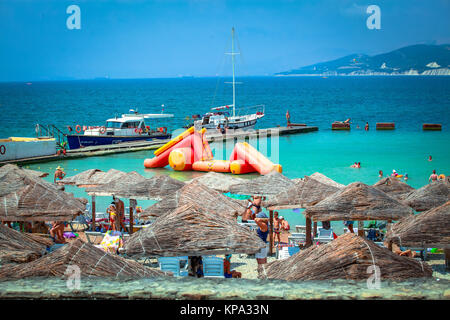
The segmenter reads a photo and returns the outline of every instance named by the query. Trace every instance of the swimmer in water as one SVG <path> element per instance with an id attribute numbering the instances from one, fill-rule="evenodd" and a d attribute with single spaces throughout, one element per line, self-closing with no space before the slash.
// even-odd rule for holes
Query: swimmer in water
<path id="1" fill-rule="evenodd" d="M 357 168 L 358 166 L 357 162 L 354 163 L 354 164 L 349 167 L 353 168 Z"/>
<path id="2" fill-rule="evenodd" d="M 429 178 L 429 182 L 436 182 L 438 179 L 438 175 L 436 174 L 436 170 L 433 170 L 433 172 L 430 176 Z"/>
<path id="3" fill-rule="evenodd" d="M 432 161 L 432 156 L 430 155 L 428 159 L 428 161 Z"/>
<path id="4" fill-rule="evenodd" d="M 393 177 L 399 176 L 398 175 L 398 174 L 395 169 L 394 169 L 391 175 Z"/>
<path id="5" fill-rule="evenodd" d="M 381 170 L 379 170 L 379 178 L 382 178 L 383 176 L 383 171 Z"/>
<path id="6" fill-rule="evenodd" d="M 408 175 L 409 174 L 405 173 L 404 178 L 405 181 L 409 180 L 408 179 Z"/>

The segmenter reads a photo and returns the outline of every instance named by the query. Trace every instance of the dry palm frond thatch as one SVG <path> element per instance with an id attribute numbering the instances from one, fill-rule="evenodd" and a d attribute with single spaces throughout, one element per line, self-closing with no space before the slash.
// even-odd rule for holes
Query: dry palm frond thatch
<path id="1" fill-rule="evenodd" d="M 14 165 L 9 164 L 0 168 L 0 220 L 7 221 L 65 221 L 70 220 L 77 214 L 84 212 L 87 200 L 79 198 L 75 198 L 73 194 L 62 191 L 58 186 L 51 184 L 32 174 L 27 173 L 26 171 Z"/>
<path id="2" fill-rule="evenodd" d="M 251 254 L 257 252 L 266 245 L 257 237 L 256 233 L 244 226 L 239 225 L 236 220 L 230 219 L 209 211 L 203 207 L 192 204 L 187 204 L 176 209 L 157 218 L 151 226 L 140 231 L 132 235 L 125 244 L 125 250 L 128 256 L 197 256 L 214 254 L 245 253 Z"/>
<path id="3" fill-rule="evenodd" d="M 165 195 L 175 192 L 186 184 L 185 183 L 165 175 L 154 176 L 154 177 L 148 179 L 134 171 L 133 172 L 127 173 L 119 178 L 97 187 L 87 188 L 86 191 L 89 195 L 101 195 L 105 196 L 112 195 L 128 198 L 149 200 L 161 200 Z"/>
<path id="4" fill-rule="evenodd" d="M 307 208 L 303 214 L 315 221 L 348 220 L 397 220 L 401 218 L 412 214 L 412 210 L 408 207 L 397 200 L 389 196 L 384 192 L 360 182 L 355 182 L 338 191 L 315 205 Z"/>
<path id="5" fill-rule="evenodd" d="M 78 239 L 57 250 L 34 261 L 24 264 L 11 267 L 5 265 L 0 271 L 0 279 L 20 279 L 28 277 L 51 277 L 49 276 L 63 277 L 70 266 L 75 266 L 79 268 L 81 272 L 81 279 L 88 277 L 119 278 L 141 278 L 161 276 L 165 275 L 165 273 L 157 269 L 146 267 L 135 261 L 125 259 L 119 256 L 108 253 L 90 244 Z"/>
<path id="6" fill-rule="evenodd" d="M 111 169 L 106 172 L 98 169 L 89 169 L 71 177 L 66 177 L 57 183 L 62 184 L 66 184 L 75 185 L 78 187 L 92 187 L 106 184 L 112 181 L 120 178 L 126 175 L 126 173 L 115 169 Z"/>
<path id="7" fill-rule="evenodd" d="M 180 189 L 164 198 L 160 201 L 145 209 L 143 213 L 141 213 L 140 218 L 144 218 L 152 216 L 155 217 L 163 215 L 165 213 L 175 210 L 176 208 L 186 204 L 196 204 L 206 209 L 210 212 L 221 216 L 230 218 L 235 217 L 240 214 L 245 210 L 245 203 L 228 197 L 198 182 L 191 182 Z"/>
<path id="8" fill-rule="evenodd" d="M 47 176 L 50 174 L 46 172 L 44 172 L 28 169 L 24 169 L 27 173 L 35 175 L 38 177 L 42 178 Z"/>
<path id="9" fill-rule="evenodd" d="M 247 181 L 241 184 L 234 185 L 230 187 L 230 192 L 236 194 L 251 195 L 272 196 L 277 194 L 293 186 L 294 182 L 280 173 L 273 171 L 268 174 Z"/>
<path id="10" fill-rule="evenodd" d="M 407 184 L 393 177 L 385 177 L 373 185 L 376 188 L 380 190 L 397 199 L 401 199 L 401 197 L 415 190 L 413 188 Z"/>
<path id="11" fill-rule="evenodd" d="M 450 201 L 449 201 L 443 205 L 422 213 L 417 214 L 413 216 L 405 218 L 394 224 L 388 232 L 386 236 L 386 240 L 395 243 L 400 246 L 413 247 L 435 247 L 439 248 L 450 247 Z"/>
<path id="12" fill-rule="evenodd" d="M 426 185 L 419 189 L 413 191 L 406 195 L 402 197 L 403 202 L 418 212 L 423 211 L 429 210 L 433 208 L 441 205 L 445 203 L 450 200 L 450 186 L 444 182 L 440 181 L 436 181 Z"/>
<path id="13" fill-rule="evenodd" d="M 296 208 L 304 208 L 315 204 L 340 190 L 340 189 L 332 185 L 323 183 L 313 178 L 306 176 L 304 179 L 296 181 L 293 186 L 285 190 L 274 196 L 270 197 L 267 201 L 262 204 L 270 210 Z"/>
<path id="14" fill-rule="evenodd" d="M 368 279 L 370 275 L 374 275 L 374 269 L 379 268 L 381 279 L 399 280 L 413 278 L 432 277 L 432 268 L 426 263 L 407 257 L 400 256 L 386 249 L 381 247 L 370 241 L 351 233 L 347 233 L 325 245 L 313 246 L 294 255 L 284 260 L 280 260 L 269 263 L 266 268 L 267 277 L 273 279 L 279 279 L 291 281 L 300 280 L 322 280 L 341 279 L 364 280 Z M 372 270 L 368 268 L 372 266 Z"/>
<path id="15" fill-rule="evenodd" d="M 193 179 L 187 183 L 198 181 L 206 186 L 219 192 L 225 193 L 230 191 L 230 187 L 235 185 L 239 185 L 244 183 L 248 180 L 232 176 L 229 174 L 219 173 L 213 172 L 209 172 L 201 176 Z"/>
<path id="16" fill-rule="evenodd" d="M 316 172 L 309 176 L 309 177 L 314 179 L 324 184 L 336 187 L 336 188 L 340 189 L 346 186 L 342 184 L 341 184 L 322 174 L 318 172 Z"/>
<path id="17" fill-rule="evenodd" d="M 22 263 L 34 260 L 42 256 L 46 251 L 46 246 L 36 240 L 28 234 L 20 232 L 0 224 L 0 263 L 11 262 Z"/>

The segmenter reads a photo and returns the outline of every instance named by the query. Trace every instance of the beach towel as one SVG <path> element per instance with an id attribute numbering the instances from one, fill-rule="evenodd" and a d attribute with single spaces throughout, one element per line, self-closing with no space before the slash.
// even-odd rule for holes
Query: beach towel
<path id="1" fill-rule="evenodd" d="M 105 235 L 100 244 L 98 247 L 102 249 L 107 252 L 115 253 L 120 248 L 122 243 L 121 239 L 122 235 L 120 232 L 115 231 L 115 232 L 111 231 L 107 231 Z"/>

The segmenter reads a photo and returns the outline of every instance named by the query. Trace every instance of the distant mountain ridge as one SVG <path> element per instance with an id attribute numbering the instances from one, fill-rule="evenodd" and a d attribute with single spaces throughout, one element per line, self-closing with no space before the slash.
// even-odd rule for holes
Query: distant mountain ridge
<path id="1" fill-rule="evenodd" d="M 315 76 L 364 75 L 450 75 L 450 44 L 444 44 L 442 45 L 414 45 L 401 48 L 387 53 L 371 56 L 363 54 L 353 54 L 334 60 L 315 64 L 288 71 L 277 73 L 274 75 L 281 76 Z"/>

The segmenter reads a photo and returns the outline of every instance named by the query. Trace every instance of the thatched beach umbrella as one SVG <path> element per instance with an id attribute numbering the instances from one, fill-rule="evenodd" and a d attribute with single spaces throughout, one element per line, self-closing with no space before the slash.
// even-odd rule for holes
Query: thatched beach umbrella
<path id="1" fill-rule="evenodd" d="M 204 174 L 189 181 L 187 183 L 198 181 L 206 186 L 219 192 L 225 193 L 230 191 L 230 187 L 235 185 L 239 185 L 247 182 L 248 180 L 240 178 L 226 174 L 213 172 L 209 172 L 206 174 Z"/>
<path id="2" fill-rule="evenodd" d="M 125 174 L 118 178 L 100 186 L 87 188 L 86 191 L 89 195 L 106 196 L 114 195 L 120 197 L 144 200 L 160 200 L 168 194 L 175 192 L 184 186 L 184 182 L 174 179 L 166 175 L 155 176 L 151 178 L 146 178 L 134 171 Z"/>
<path id="3" fill-rule="evenodd" d="M 324 175 L 319 172 L 316 172 L 309 176 L 309 177 L 314 179 L 324 184 L 328 185 L 333 186 L 340 189 L 346 186 L 344 185 L 339 183 Z"/>
<path id="4" fill-rule="evenodd" d="M 262 204 L 269 210 L 300 208 L 304 208 L 315 204 L 340 190 L 339 188 L 329 184 L 325 184 L 309 176 L 305 176 L 303 180 L 296 181 L 293 186 L 271 197 Z"/>
<path id="5" fill-rule="evenodd" d="M 272 196 L 277 194 L 293 186 L 294 182 L 280 173 L 275 171 L 273 171 L 268 174 L 256 178 L 248 180 L 244 183 L 231 186 L 229 191 L 234 194 L 255 195 L 268 196 Z"/>
<path id="6" fill-rule="evenodd" d="M 366 240 L 354 234 L 349 233 L 340 236 L 335 240 L 327 244 L 310 247 L 284 260 L 280 260 L 269 263 L 266 267 L 267 277 L 271 279 L 280 279 L 289 281 L 304 280 L 323 280 L 340 279 L 367 280 L 379 268 L 380 273 L 379 275 L 380 279 L 401 280 L 411 278 L 432 277 L 432 270 L 429 265 L 421 261 L 417 261 L 411 258 L 400 256 L 392 252 L 385 248 L 380 247 L 370 240 Z"/>
<path id="7" fill-rule="evenodd" d="M 191 182 L 175 192 L 167 196 L 160 201 L 145 209 L 143 213 L 141 213 L 141 218 L 150 217 L 157 217 L 174 210 L 178 207 L 188 204 L 195 204 L 203 208 L 208 210 L 208 212 L 223 216 L 228 218 L 232 218 L 243 213 L 246 205 L 241 202 L 228 197 L 198 182 Z"/>
<path id="8" fill-rule="evenodd" d="M 111 169 L 106 172 L 98 169 L 89 169 L 78 174 L 74 176 L 66 177 L 58 182 L 60 184 L 64 184 L 75 185 L 78 187 L 92 187 L 106 184 L 112 181 L 120 178 L 126 175 L 126 173 L 115 169 Z"/>
<path id="9" fill-rule="evenodd" d="M 100 186 L 87 188 L 86 191 L 89 195 L 93 197 L 93 204 L 95 201 L 95 196 L 109 196 L 113 195 L 119 197 L 124 197 L 130 199 L 130 233 L 133 233 L 133 214 L 136 204 L 136 200 L 160 200 L 168 194 L 174 193 L 185 185 L 185 183 L 165 175 L 155 176 L 149 179 L 144 177 L 137 172 L 133 171 L 120 176 L 120 177 Z"/>
<path id="10" fill-rule="evenodd" d="M 309 207 L 305 210 L 305 216 L 312 218 L 313 221 L 353 220 L 397 220 L 412 214 L 412 209 L 383 192 L 373 187 L 360 182 L 355 182 L 336 192 L 313 206 Z"/>
<path id="11" fill-rule="evenodd" d="M 373 185 L 376 188 L 386 193 L 392 197 L 399 199 L 403 196 L 415 190 L 414 188 L 396 178 L 390 177 L 385 177 Z"/>
<path id="12" fill-rule="evenodd" d="M 422 213 L 416 214 L 412 216 L 401 219 L 400 221 L 392 225 L 386 236 L 386 240 L 389 242 L 395 243 L 400 246 L 426 248 L 446 248 L 446 247 L 450 248 L 450 201 L 445 203 L 445 204 Z"/>
<path id="13" fill-rule="evenodd" d="M 236 221 L 210 211 L 203 206 L 199 206 L 194 204 L 186 204 L 157 218 L 150 226 L 132 235 L 125 244 L 126 255 L 133 256 L 195 256 L 237 253 L 243 253 L 252 254 L 257 252 L 265 246 L 264 242 L 253 232 L 247 227 L 239 225 Z"/>
<path id="14" fill-rule="evenodd" d="M 46 246 L 39 242 L 35 241 L 35 239 L 28 234 L 20 232 L 0 224 L 0 263 L 14 262 L 19 263 L 28 262 L 36 259 L 42 256 L 46 251 Z"/>
<path id="15" fill-rule="evenodd" d="M 86 199 L 76 198 L 72 194 L 62 191 L 58 186 L 51 184 L 32 174 L 27 173 L 26 171 L 14 165 L 9 164 L 0 168 L 0 220 L 5 221 L 65 221 L 70 220 L 78 214 L 82 213 L 85 209 Z"/>
<path id="16" fill-rule="evenodd" d="M 436 181 L 426 185 L 419 189 L 413 191 L 406 195 L 402 198 L 404 203 L 411 207 L 415 210 L 419 212 L 428 210 L 434 208 L 443 204 L 450 200 L 450 186 L 444 182 L 440 181 Z"/>
<path id="17" fill-rule="evenodd" d="M 24 264 L 11 267 L 5 265 L 0 271 L 0 280 L 17 279 L 21 279 L 29 277 L 63 277 L 68 272 L 69 268 L 75 266 L 79 268 L 81 272 L 81 279 L 96 277 L 121 279 L 126 278 L 142 278 L 163 276 L 167 274 L 157 269 L 147 267 L 135 261 L 125 259 L 119 256 L 108 253 L 90 244 L 78 239 L 57 250 L 34 261 Z"/>
<path id="18" fill-rule="evenodd" d="M 368 220 L 398 220 L 403 217 L 412 215 L 412 209 L 372 186 L 367 185 L 361 182 L 356 182 L 349 185 L 319 202 L 315 205 L 307 208 L 304 213 L 306 217 L 314 221 L 353 220 L 361 221 Z M 307 229 L 307 243 L 311 244 L 310 233 Z M 358 232 L 362 237 L 364 234 L 361 225 Z"/>
<path id="19" fill-rule="evenodd" d="M 28 169 L 23 169 L 28 173 L 33 175 L 37 175 L 36 176 L 41 178 L 45 177 L 49 175 L 49 173 L 45 172 L 39 171 Z"/>

